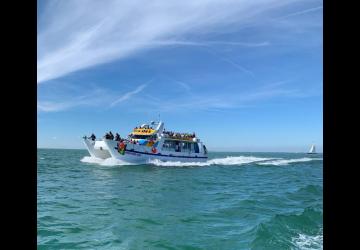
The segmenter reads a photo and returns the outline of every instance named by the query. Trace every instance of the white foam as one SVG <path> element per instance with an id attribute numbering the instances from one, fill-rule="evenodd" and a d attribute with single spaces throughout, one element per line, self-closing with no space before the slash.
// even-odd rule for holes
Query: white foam
<path id="1" fill-rule="evenodd" d="M 313 236 L 308 235 L 304 234 L 299 234 L 298 237 L 296 237 L 292 238 L 292 242 L 298 247 L 301 249 L 307 250 L 314 249 L 323 249 L 323 235 L 321 234 Z"/>
<path id="2" fill-rule="evenodd" d="M 118 166 L 131 165 L 135 165 L 131 163 L 130 163 L 117 159 L 112 158 L 108 158 L 104 160 L 103 161 L 100 165 L 105 166 Z"/>
<path id="3" fill-rule="evenodd" d="M 130 165 L 134 165 L 132 164 L 127 162 L 112 158 L 102 159 L 95 157 L 89 156 L 85 156 L 80 160 L 81 162 L 97 164 L 104 166 L 117 166 Z"/>
<path id="4" fill-rule="evenodd" d="M 278 165 L 276 166 L 283 165 L 288 165 L 290 163 L 306 162 L 316 160 L 322 160 L 322 158 L 311 158 L 303 157 L 305 158 L 291 159 L 280 159 L 272 161 L 269 161 L 258 163 L 260 165 Z"/>
<path id="5" fill-rule="evenodd" d="M 90 156 L 86 156 L 84 157 L 79 161 L 86 163 L 93 163 L 100 164 L 105 160 L 95 157 Z"/>
<path id="6" fill-rule="evenodd" d="M 174 162 L 168 161 L 161 161 L 157 159 L 153 160 L 152 160 L 148 163 L 158 166 L 200 166 L 221 165 L 241 165 L 250 163 L 255 162 L 278 159 L 276 158 L 265 158 L 249 156 L 228 156 L 224 158 L 217 158 L 209 160 L 205 162 L 182 162 L 178 161 Z"/>

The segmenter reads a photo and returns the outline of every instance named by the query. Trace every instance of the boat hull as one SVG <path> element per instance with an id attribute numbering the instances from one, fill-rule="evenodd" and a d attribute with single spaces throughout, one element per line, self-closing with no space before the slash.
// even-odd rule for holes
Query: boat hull
<path id="1" fill-rule="evenodd" d="M 125 162 L 139 164 L 145 164 L 155 160 L 177 162 L 204 162 L 208 160 L 207 156 L 200 155 L 180 154 L 173 153 L 157 152 L 153 153 L 150 147 L 128 144 L 122 155 L 118 150 L 118 146 L 116 141 L 103 139 L 105 144 L 106 144 L 111 157 Z"/>
<path id="2" fill-rule="evenodd" d="M 85 138 L 84 141 L 84 143 L 89 153 L 92 157 L 95 157 L 101 159 L 106 159 L 111 157 L 111 155 L 106 145 L 103 141 L 94 141 L 90 139 Z"/>

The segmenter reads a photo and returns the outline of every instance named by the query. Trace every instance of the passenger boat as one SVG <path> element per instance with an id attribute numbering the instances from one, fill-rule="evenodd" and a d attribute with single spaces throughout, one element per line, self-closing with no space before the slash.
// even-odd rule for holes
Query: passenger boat
<path id="1" fill-rule="evenodd" d="M 153 160 L 169 161 L 192 162 L 202 162 L 208 159 L 206 147 L 202 141 L 193 134 L 168 132 L 164 130 L 164 123 L 160 121 L 141 125 L 133 130 L 126 139 L 115 140 L 103 138 L 102 140 L 92 140 L 85 137 L 84 142 L 89 152 L 92 156 L 104 159 L 111 157 L 125 162 L 143 164 L 150 162 Z"/>

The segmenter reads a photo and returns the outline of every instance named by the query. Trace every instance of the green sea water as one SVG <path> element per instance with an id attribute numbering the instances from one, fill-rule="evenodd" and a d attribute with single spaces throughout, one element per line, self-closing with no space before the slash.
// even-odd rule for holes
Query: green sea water
<path id="1" fill-rule="evenodd" d="M 210 153 L 208 162 L 200 164 L 191 164 L 154 162 L 146 165 L 127 165 L 109 160 L 101 161 L 92 159 L 85 150 L 38 149 L 37 200 L 37 235 L 38 249 L 218 249 L 323 249 L 323 168 L 322 153 L 313 156 L 297 153 Z"/>

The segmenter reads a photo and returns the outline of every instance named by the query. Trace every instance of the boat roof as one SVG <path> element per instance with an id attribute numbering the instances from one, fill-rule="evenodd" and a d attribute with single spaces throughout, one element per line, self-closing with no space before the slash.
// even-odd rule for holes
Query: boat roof
<path id="1" fill-rule="evenodd" d="M 132 132 L 133 135 L 152 135 L 156 133 L 157 133 L 160 128 L 162 129 L 161 125 L 163 125 L 163 122 L 156 122 L 152 121 L 149 123 L 145 123 L 139 126 L 140 127 L 135 127 Z M 157 125 L 157 127 L 155 128 L 152 127 L 152 125 Z"/>

